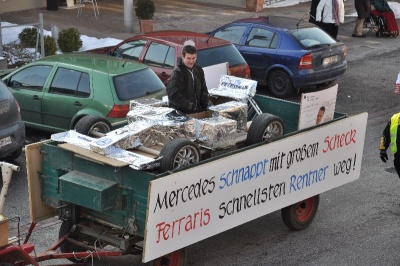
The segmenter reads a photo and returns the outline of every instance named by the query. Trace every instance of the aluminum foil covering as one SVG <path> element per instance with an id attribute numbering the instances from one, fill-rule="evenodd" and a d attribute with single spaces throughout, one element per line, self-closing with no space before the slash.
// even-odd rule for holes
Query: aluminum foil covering
<path id="1" fill-rule="evenodd" d="M 238 131 L 242 130 L 246 130 L 247 124 L 247 104 L 245 103 L 240 102 L 236 101 L 232 101 L 221 104 L 212 106 L 208 108 L 213 111 L 214 111 L 214 115 L 217 114 L 220 116 L 237 121 L 237 129 Z"/>
<path id="2" fill-rule="evenodd" d="M 215 96 L 219 96 L 228 97 L 234 99 L 238 101 L 245 102 L 254 96 L 256 92 L 257 82 L 253 80 L 241 78 L 236 77 L 227 75 L 222 75 L 220 81 L 218 88 L 213 88 L 208 90 L 209 94 Z"/>
<path id="3" fill-rule="evenodd" d="M 140 142 L 146 147 L 150 147 L 159 144 L 165 144 L 175 138 L 186 138 L 193 141 L 195 140 L 195 119 L 190 119 L 185 122 L 176 122 L 175 124 L 167 125 L 154 125 L 150 128 L 139 135 Z"/>
<path id="4" fill-rule="evenodd" d="M 125 150 L 122 149 L 115 146 L 110 146 L 104 150 L 106 157 L 111 158 L 128 163 L 131 168 L 139 170 L 151 169 L 151 167 L 157 167 L 159 164 L 158 159 L 154 159 Z M 98 140 L 82 134 L 75 132 L 77 131 L 69 130 L 71 131 L 63 132 L 51 135 L 51 139 L 55 141 L 69 143 L 80 147 L 85 149 L 90 150 L 90 144 Z"/>
<path id="5" fill-rule="evenodd" d="M 51 135 L 51 140 L 57 141 L 60 142 L 66 142 L 85 149 L 90 149 L 90 144 L 96 141 L 96 139 L 90 137 L 79 133 L 74 130 L 69 130 L 69 131 L 57 133 Z"/>
<path id="6" fill-rule="evenodd" d="M 209 118 L 200 119 L 196 120 L 195 127 L 195 134 L 197 139 L 201 145 L 214 149 L 221 148 L 225 148 L 236 145 L 237 121 L 222 117 L 213 117 Z"/>
<path id="7" fill-rule="evenodd" d="M 133 110 L 139 105 L 144 105 L 156 107 L 162 107 L 165 103 L 161 100 L 153 98 L 142 98 L 144 99 L 139 99 L 131 100 L 130 103 L 130 109 L 128 110 Z"/>
<path id="8" fill-rule="evenodd" d="M 108 147 L 113 146 L 122 149 L 130 149 L 135 148 L 142 145 L 138 136 L 142 132 L 151 127 L 147 124 L 143 123 L 137 123 L 135 124 L 129 124 L 121 128 L 112 131 L 106 134 L 105 136 L 95 140 L 93 143 L 90 143 L 90 149 L 95 152 L 101 154 L 106 154 Z"/>
<path id="9" fill-rule="evenodd" d="M 164 107 L 154 107 L 143 105 L 138 105 L 135 109 L 128 112 L 127 117 L 128 123 L 133 124 L 140 123 L 144 123 L 150 126 L 157 125 L 163 125 L 167 126 L 174 125 L 180 122 L 184 122 L 192 118 L 172 108 Z"/>

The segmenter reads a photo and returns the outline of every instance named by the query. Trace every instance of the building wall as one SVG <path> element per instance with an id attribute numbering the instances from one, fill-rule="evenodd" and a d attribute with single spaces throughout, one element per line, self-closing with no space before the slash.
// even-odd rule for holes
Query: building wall
<path id="1" fill-rule="evenodd" d="M 189 1 L 196 2 L 211 3 L 213 4 L 217 3 L 223 5 L 229 6 L 233 6 L 237 7 L 246 8 L 246 0 L 221 0 L 217 1 L 213 0 L 186 0 Z"/>
<path id="2" fill-rule="evenodd" d="M 48 0 L 0 0 L 0 14 L 8 12 L 24 10 L 37 8 L 46 7 L 46 1 Z"/>

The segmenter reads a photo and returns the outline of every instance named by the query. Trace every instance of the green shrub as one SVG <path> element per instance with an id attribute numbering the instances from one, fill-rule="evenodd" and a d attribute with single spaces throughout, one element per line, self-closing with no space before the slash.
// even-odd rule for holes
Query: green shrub
<path id="1" fill-rule="evenodd" d="M 31 48 L 36 46 L 36 42 L 37 36 L 38 31 L 37 28 L 25 28 L 19 33 L 18 37 L 20 41 L 21 46 L 24 47 L 29 47 Z"/>
<path id="2" fill-rule="evenodd" d="M 82 46 L 82 40 L 81 40 L 79 31 L 75 28 L 70 28 L 62 30 L 59 33 L 58 41 L 58 45 L 59 47 L 62 52 L 71 52 L 78 51 Z"/>
<path id="3" fill-rule="evenodd" d="M 155 11 L 155 5 L 153 1 L 151 0 L 138 0 L 136 5 L 135 12 L 138 18 L 144 20 L 148 20 L 152 19 Z"/>
<path id="4" fill-rule="evenodd" d="M 53 37 L 49 36 L 46 35 L 44 38 L 44 46 L 45 56 L 55 55 L 56 54 L 57 46 L 56 41 Z"/>

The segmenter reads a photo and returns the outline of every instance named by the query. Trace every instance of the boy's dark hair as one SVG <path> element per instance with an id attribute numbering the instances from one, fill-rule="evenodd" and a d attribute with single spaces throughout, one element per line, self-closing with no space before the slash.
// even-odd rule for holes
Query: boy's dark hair
<path id="1" fill-rule="evenodd" d="M 189 54 L 196 54 L 197 52 L 196 48 L 194 46 L 190 45 L 187 45 L 183 47 L 182 51 L 182 55 L 185 56 L 186 56 L 187 52 Z"/>
<path id="2" fill-rule="evenodd" d="M 319 108 L 321 109 L 320 110 L 324 111 L 325 113 L 325 107 L 323 106 Z"/>

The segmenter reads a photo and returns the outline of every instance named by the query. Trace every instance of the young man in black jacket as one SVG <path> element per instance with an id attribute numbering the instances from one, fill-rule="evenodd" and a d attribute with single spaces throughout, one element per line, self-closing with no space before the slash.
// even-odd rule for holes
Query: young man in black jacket
<path id="1" fill-rule="evenodd" d="M 194 113 L 206 110 L 208 106 L 209 97 L 203 69 L 196 64 L 197 54 L 196 48 L 191 45 L 185 45 L 182 50 L 182 56 L 178 60 L 177 65 L 172 73 L 171 78 L 167 86 L 167 92 L 169 100 L 169 106 L 186 114 Z"/>

